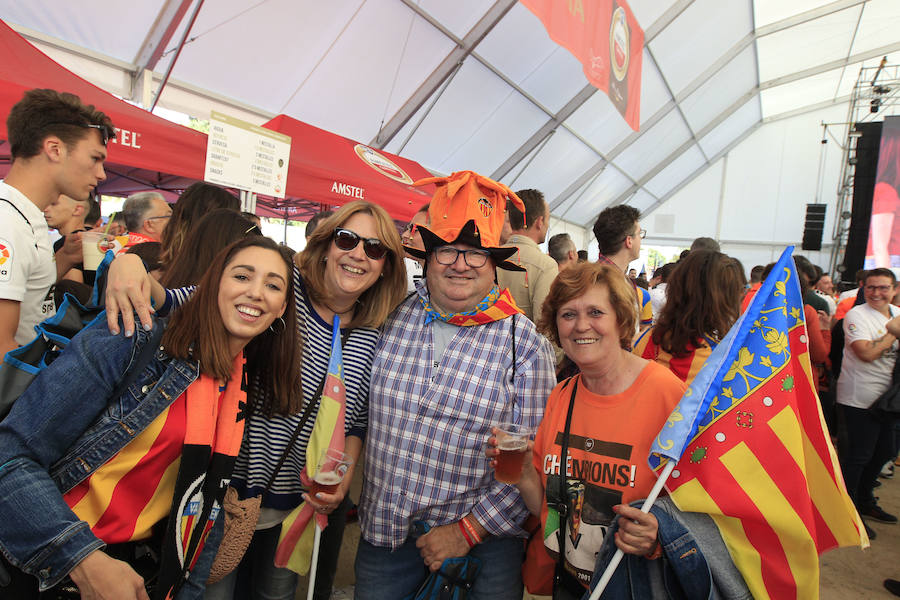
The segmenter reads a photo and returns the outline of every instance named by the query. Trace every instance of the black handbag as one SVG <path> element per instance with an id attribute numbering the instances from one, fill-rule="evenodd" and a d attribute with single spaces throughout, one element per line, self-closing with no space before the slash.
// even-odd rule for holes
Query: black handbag
<path id="1" fill-rule="evenodd" d="M 481 568 L 481 562 L 479 558 L 468 556 L 445 559 L 439 570 L 431 573 L 417 591 L 405 600 L 465 600 L 469 597 L 476 578 Z"/>

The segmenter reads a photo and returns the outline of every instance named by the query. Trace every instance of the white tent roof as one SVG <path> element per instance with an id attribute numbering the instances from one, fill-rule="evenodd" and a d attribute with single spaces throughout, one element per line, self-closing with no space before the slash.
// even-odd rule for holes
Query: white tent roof
<path id="1" fill-rule="evenodd" d="M 172 71 L 172 83 L 164 90 L 159 104 L 185 109 L 176 91 L 188 84 L 256 112 L 261 120 L 278 112 L 410 158 L 439 173 L 471 168 L 518 188 L 533 187 L 544 191 L 554 216 L 585 226 L 608 204 L 627 202 L 644 211 L 656 207 L 765 122 L 848 101 L 861 66 L 876 66 L 883 56 L 900 50 L 900 3 L 896 0 L 630 0 L 630 5 L 645 32 L 640 131 L 633 133 L 605 95 L 587 84 L 579 62 L 550 39 L 539 19 L 515 0 L 343 0 L 337 3 L 314 0 L 205 0 Z M 55 0 L 1 1 L 3 19 L 33 39 L 56 38 L 139 75 L 145 67 L 161 74 L 167 69 L 198 0 L 84 0 L 64 4 Z M 197 104 L 189 113 L 205 119 L 204 107 Z"/>

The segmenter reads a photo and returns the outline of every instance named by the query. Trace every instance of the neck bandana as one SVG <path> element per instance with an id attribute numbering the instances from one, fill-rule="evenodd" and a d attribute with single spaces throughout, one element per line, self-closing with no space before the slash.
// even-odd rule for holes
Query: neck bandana
<path id="1" fill-rule="evenodd" d="M 481 325 L 501 320 L 516 313 L 521 313 L 508 289 L 500 290 L 496 284 L 491 290 L 476 306 L 473 310 L 459 313 L 453 313 L 445 314 L 431 304 L 430 300 L 420 295 L 419 299 L 425 312 L 425 325 L 435 320 L 440 320 L 458 326 L 470 326 Z"/>

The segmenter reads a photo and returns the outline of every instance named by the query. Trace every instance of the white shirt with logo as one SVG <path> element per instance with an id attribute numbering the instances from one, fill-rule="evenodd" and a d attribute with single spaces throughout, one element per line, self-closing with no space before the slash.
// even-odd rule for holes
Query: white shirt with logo
<path id="1" fill-rule="evenodd" d="M 867 304 L 861 304 L 848 311 L 843 321 L 845 341 L 841 371 L 837 386 L 837 404 L 859 408 L 869 408 L 890 385 L 899 342 L 896 341 L 876 359 L 870 362 L 862 361 L 850 347 L 853 342 L 861 340 L 870 341 L 879 339 L 887 333 L 885 326 L 889 318 Z M 892 305 L 888 305 L 892 317 L 900 313 L 900 309 Z"/>
<path id="2" fill-rule="evenodd" d="M 34 326 L 55 313 L 53 299 L 48 297 L 50 290 L 56 279 L 56 268 L 47 223 L 41 210 L 18 190 L 0 180 L 0 197 L 10 202 L 0 200 L 0 298 L 20 302 L 20 315 L 15 337 L 16 344 L 24 345 L 35 337 Z"/>

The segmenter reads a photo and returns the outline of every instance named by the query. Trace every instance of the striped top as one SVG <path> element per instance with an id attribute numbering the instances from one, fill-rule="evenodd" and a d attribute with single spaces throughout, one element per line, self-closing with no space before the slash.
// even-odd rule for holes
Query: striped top
<path id="1" fill-rule="evenodd" d="M 685 355 L 675 356 L 665 351 L 652 340 L 653 332 L 656 328 L 655 324 L 639 334 L 634 343 L 633 353 L 646 359 L 656 362 L 669 369 L 689 386 L 717 344 L 716 340 L 704 335 L 699 345 L 689 344 Z"/>
<path id="2" fill-rule="evenodd" d="M 245 428 L 245 438 L 236 461 L 231 483 L 241 498 L 256 496 L 262 492 L 300 421 L 302 410 L 299 414 L 251 417 Z M 380 333 L 377 328 L 359 327 L 351 330 L 342 349 L 346 398 L 345 435 L 364 438 L 368 423 L 369 380 L 374 352 Z M 293 266 L 294 290 L 298 327 L 303 341 L 302 360 L 302 381 L 304 404 L 312 400 L 320 383 L 326 375 L 331 352 L 332 324 L 324 321 L 313 308 L 298 269 Z M 270 489 L 263 494 L 262 507 L 284 511 L 291 510 L 302 502 L 301 493 L 306 491 L 300 482 L 300 474 L 306 464 L 306 449 L 318 410 L 316 405 Z M 180 305 L 186 297 L 183 290 L 169 290 L 166 304 Z"/>

